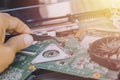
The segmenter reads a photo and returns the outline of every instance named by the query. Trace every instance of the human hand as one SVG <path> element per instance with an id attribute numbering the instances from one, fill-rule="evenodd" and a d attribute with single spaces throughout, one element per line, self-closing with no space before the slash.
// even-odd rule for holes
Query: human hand
<path id="1" fill-rule="evenodd" d="M 2 72 L 7 68 L 8 68 L 9 65 L 13 62 L 16 52 L 20 51 L 20 50 L 29 46 L 32 44 L 33 40 L 32 36 L 28 35 L 32 33 L 32 31 L 28 28 L 29 27 L 17 18 L 9 15 L 10 14 L 4 13 L 0 13 L 0 73 Z M 5 44 L 4 41 L 6 32 L 9 32 L 11 34 L 16 33 L 20 34 L 20 35 L 10 38 Z"/>

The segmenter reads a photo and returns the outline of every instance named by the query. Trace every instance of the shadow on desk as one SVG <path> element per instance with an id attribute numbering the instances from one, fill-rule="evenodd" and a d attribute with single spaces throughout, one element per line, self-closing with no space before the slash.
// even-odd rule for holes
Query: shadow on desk
<path id="1" fill-rule="evenodd" d="M 31 74 L 31 76 L 26 80 L 94 80 L 96 79 L 84 78 L 80 77 L 66 74 L 61 73 L 57 72 L 50 71 L 41 69 L 39 69 L 37 70 Z"/>

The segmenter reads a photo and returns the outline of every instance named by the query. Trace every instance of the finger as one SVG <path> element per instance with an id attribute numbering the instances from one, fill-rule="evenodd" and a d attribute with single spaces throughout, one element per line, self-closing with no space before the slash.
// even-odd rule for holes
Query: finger
<path id="1" fill-rule="evenodd" d="M 1 50 L 0 55 L 0 73 L 6 69 L 7 67 L 8 69 L 8 67 L 13 61 L 15 56 L 15 52 L 14 52 L 8 47 L 4 45 L 0 45 L 0 52 Z"/>
<path id="2" fill-rule="evenodd" d="M 6 26 L 7 24 L 5 19 L 7 19 L 3 17 L 6 15 L 8 14 L 3 14 L 5 15 L 3 16 L 2 12 L 1 14 L 0 12 L 0 43 L 1 45 L 4 41 L 6 30 Z"/>
<path id="3" fill-rule="evenodd" d="M 24 34 L 17 36 L 13 37 L 6 42 L 5 45 L 9 47 L 15 52 L 20 51 L 20 50 L 25 48 L 29 46 L 33 43 L 33 39 L 31 35 L 25 34 Z"/>
<path id="4" fill-rule="evenodd" d="M 25 33 L 32 34 L 33 33 L 27 25 L 22 22 L 22 21 L 17 18 L 13 17 L 8 14 L 4 13 L 0 13 L 0 43 L 1 45 L 4 41 L 6 30 L 10 31 L 8 32 L 17 33 Z"/>
<path id="5" fill-rule="evenodd" d="M 15 17 L 11 16 L 8 14 L 4 13 L 0 13 L 0 18 L 2 22 L 2 23 L 7 30 L 11 30 L 16 32 L 19 33 L 31 33 L 29 34 L 33 33 L 29 27 L 23 22 L 19 19 Z M 3 26 L 2 25 L 2 27 L 3 27 Z"/>
<path id="6" fill-rule="evenodd" d="M 17 35 L 18 33 L 14 31 L 10 30 L 9 32 L 7 29 L 7 33 L 11 34 L 12 35 Z"/>
<path id="7" fill-rule="evenodd" d="M 27 47 L 32 44 L 33 40 L 32 36 L 27 34 L 21 34 L 23 35 L 16 36 L 8 40 L 5 44 L 1 44 L 0 47 L 0 73 L 3 71 L 13 62 L 15 55 L 16 52 L 26 47 Z"/>
<path id="8" fill-rule="evenodd" d="M 0 44 L 2 44 L 4 42 L 5 34 L 6 32 L 4 27 L 3 26 L 2 28 L 0 24 Z"/>
<path id="9" fill-rule="evenodd" d="M 10 17 L 8 21 L 7 31 L 8 30 L 12 30 L 18 33 L 26 33 L 30 34 L 33 33 L 29 27 L 19 19 L 15 17 L 9 16 Z"/>

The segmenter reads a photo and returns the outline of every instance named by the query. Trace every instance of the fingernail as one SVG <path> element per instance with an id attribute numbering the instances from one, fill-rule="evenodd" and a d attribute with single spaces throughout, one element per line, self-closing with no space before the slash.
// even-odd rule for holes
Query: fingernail
<path id="1" fill-rule="evenodd" d="M 24 41 L 26 46 L 30 46 L 33 42 L 33 40 L 32 36 L 31 36 L 27 34 L 24 36 Z"/>

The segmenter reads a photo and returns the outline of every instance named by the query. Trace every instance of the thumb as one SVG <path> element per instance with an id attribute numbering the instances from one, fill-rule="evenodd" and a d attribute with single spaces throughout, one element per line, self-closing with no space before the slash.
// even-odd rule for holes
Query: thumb
<path id="1" fill-rule="evenodd" d="M 33 37 L 31 35 L 27 34 L 21 34 L 23 35 L 19 35 L 11 38 L 4 44 L 13 50 L 14 53 L 15 51 L 15 53 L 21 50 L 22 49 L 23 49 L 29 46 L 33 43 Z"/>
<path id="2" fill-rule="evenodd" d="M 27 47 L 32 44 L 33 40 L 32 36 L 31 36 L 27 34 L 21 34 L 23 35 L 16 36 L 8 40 L 5 44 L 1 45 L 0 46 L 0 73 L 6 69 L 13 61 L 15 56 L 15 53 L 20 50 Z"/>

